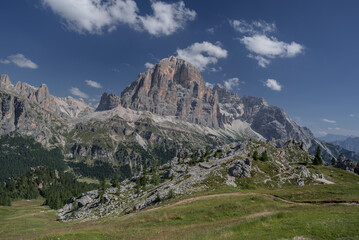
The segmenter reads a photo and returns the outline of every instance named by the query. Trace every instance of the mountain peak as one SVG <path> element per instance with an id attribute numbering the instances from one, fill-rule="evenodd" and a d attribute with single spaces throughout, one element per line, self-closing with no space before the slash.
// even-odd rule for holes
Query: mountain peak
<path id="1" fill-rule="evenodd" d="M 136 81 L 126 88 L 121 95 L 121 102 L 122 106 L 141 111 L 149 111 L 159 115 L 174 116 L 186 121 L 216 128 L 220 125 L 219 120 L 220 118 L 218 109 L 218 97 L 211 89 L 206 86 L 205 82 L 198 69 L 188 62 L 184 60 L 171 56 L 171 57 L 163 59 L 152 68 L 139 75 Z"/>
<path id="2" fill-rule="evenodd" d="M 10 84 L 11 86 L 11 82 L 9 76 L 7 74 L 4 74 L 0 75 L 0 87 L 3 88 L 7 88 Z"/>
<path id="3" fill-rule="evenodd" d="M 194 81 L 199 85 L 205 85 L 203 78 L 198 69 L 190 63 L 184 60 L 177 58 L 173 56 L 168 57 L 163 59 L 151 69 L 157 77 L 165 77 L 172 80 L 174 84 L 179 84 L 186 88 L 188 88 Z"/>
<path id="4" fill-rule="evenodd" d="M 119 106 L 120 104 L 120 97 L 119 97 L 112 93 L 110 94 L 106 92 L 101 96 L 101 98 L 100 102 L 96 110 L 97 111 L 101 111 L 110 110 L 115 108 Z"/>

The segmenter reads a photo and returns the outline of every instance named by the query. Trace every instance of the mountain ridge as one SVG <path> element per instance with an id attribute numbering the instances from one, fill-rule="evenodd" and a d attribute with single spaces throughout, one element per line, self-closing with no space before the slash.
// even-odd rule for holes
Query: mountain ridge
<path id="1" fill-rule="evenodd" d="M 38 88 L 20 82 L 14 86 L 7 75 L 1 75 L 1 89 L 0 94 L 1 116 L 0 123 L 1 135 L 16 131 L 33 137 L 44 145 L 50 147 L 58 146 L 62 148 L 67 163 L 79 173 L 91 173 L 88 169 L 98 166 L 107 166 L 120 173 L 126 172 L 125 176 L 137 174 L 146 165 L 158 160 L 164 163 L 176 156 L 191 152 L 204 146 L 211 147 L 245 139 L 269 141 L 280 146 L 289 141 L 301 142 L 304 149 L 312 153 L 320 145 L 327 160 L 338 156 L 343 149 L 335 145 L 329 145 L 316 139 L 309 129 L 298 125 L 279 107 L 269 105 L 265 99 L 247 96 L 241 97 L 218 84 L 211 88 L 207 86 L 199 71 L 192 64 L 171 56 L 162 60 L 144 73 L 139 74 L 137 79 L 122 91 L 121 97 L 112 94 L 104 93 L 96 110 L 82 101 L 71 97 L 59 98 L 51 95 L 46 85 L 42 85 Z M 348 151 L 345 155 L 359 161 L 359 155 Z"/>

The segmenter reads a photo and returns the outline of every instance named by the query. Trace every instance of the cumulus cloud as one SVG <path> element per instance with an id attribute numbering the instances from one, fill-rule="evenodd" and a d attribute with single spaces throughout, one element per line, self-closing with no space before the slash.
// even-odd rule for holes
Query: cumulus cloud
<path id="1" fill-rule="evenodd" d="M 37 69 L 38 67 L 38 65 L 29 59 L 27 58 L 22 54 L 14 54 L 16 55 L 11 55 L 6 58 L 8 59 L 0 59 L 0 63 L 4 64 L 8 64 L 12 63 L 18 66 L 19 67 L 24 68 Z"/>
<path id="2" fill-rule="evenodd" d="M 240 42 L 252 53 L 247 56 L 254 59 L 258 61 L 259 66 L 265 67 L 269 64 L 271 59 L 278 57 L 283 58 L 289 58 L 294 57 L 299 54 L 303 52 L 304 46 L 295 42 L 288 43 L 278 40 L 274 37 L 268 37 L 265 35 L 255 35 L 253 36 L 246 36 L 240 39 Z"/>
<path id="3" fill-rule="evenodd" d="M 86 94 L 87 93 L 82 92 L 79 88 L 73 87 L 70 89 L 70 91 L 72 95 L 87 99 L 88 98 L 90 97 Z"/>
<path id="4" fill-rule="evenodd" d="M 154 64 L 147 62 L 144 64 L 147 69 L 149 69 L 153 67 L 154 65 Z"/>
<path id="5" fill-rule="evenodd" d="M 246 55 L 250 58 L 257 60 L 259 66 L 265 68 L 271 61 L 271 59 L 278 58 L 291 58 L 296 56 L 304 51 L 304 46 L 298 43 L 293 41 L 289 43 L 281 41 L 274 37 L 269 35 L 273 33 L 277 30 L 275 23 L 268 23 L 262 20 L 257 21 L 253 21 L 250 23 L 244 20 L 229 20 L 230 25 L 239 33 L 243 34 L 243 37 L 238 38 L 240 41 L 251 54 Z"/>
<path id="6" fill-rule="evenodd" d="M 276 25 L 273 23 L 267 23 L 267 22 L 263 20 L 253 21 L 250 23 L 244 20 L 229 20 L 230 25 L 237 31 L 243 34 L 247 33 L 250 34 L 261 34 L 268 33 L 276 31 Z"/>
<path id="7" fill-rule="evenodd" d="M 204 71 L 209 64 L 216 64 L 220 58 L 226 58 L 228 53 L 227 50 L 224 49 L 217 45 L 215 45 L 209 42 L 203 41 L 205 42 L 199 43 L 197 42 L 184 49 L 177 49 L 177 57 L 181 59 L 185 60 L 191 63 L 201 71 Z"/>
<path id="8" fill-rule="evenodd" d="M 296 42 L 286 43 L 282 41 L 278 41 L 275 37 L 268 37 L 264 35 L 256 35 L 252 36 L 248 36 L 244 37 L 240 40 L 242 44 L 244 44 L 247 49 L 251 52 L 264 56 L 271 58 L 278 57 L 293 57 L 297 55 L 303 51 L 304 47 Z"/>
<path id="9" fill-rule="evenodd" d="M 325 118 L 320 120 L 322 120 L 322 121 L 327 123 L 336 124 L 336 121 L 334 120 L 330 120 Z"/>
<path id="10" fill-rule="evenodd" d="M 239 84 L 244 82 L 241 82 L 239 78 L 231 78 L 229 79 L 224 81 L 224 87 L 228 90 L 232 90 L 234 89 L 239 87 L 237 86 L 241 85 Z"/>
<path id="11" fill-rule="evenodd" d="M 274 79 L 267 79 L 267 80 L 264 85 L 272 90 L 277 91 L 281 91 L 282 89 L 282 87 L 280 83 Z"/>
<path id="12" fill-rule="evenodd" d="M 102 88 L 101 84 L 95 81 L 89 80 L 85 80 L 85 81 L 87 85 L 92 87 L 95 88 Z"/>
<path id="13" fill-rule="evenodd" d="M 151 1 L 151 6 L 153 10 L 153 15 L 140 16 L 138 7 L 134 0 L 110 0 L 106 1 L 98 0 L 47 0 L 42 0 L 42 2 L 63 19 L 65 25 L 70 29 L 80 33 L 102 34 L 106 30 L 110 32 L 114 31 L 118 25 L 125 24 L 138 31 L 145 31 L 154 36 L 169 35 L 180 29 L 182 29 L 187 21 L 194 20 L 196 13 L 195 11 L 185 8 L 185 4 L 181 1 L 177 3 L 166 3 L 159 1 Z"/>
<path id="14" fill-rule="evenodd" d="M 151 6 L 153 10 L 153 15 L 139 16 L 139 18 L 144 29 L 152 35 L 160 36 L 163 35 L 170 35 L 176 31 L 183 28 L 186 22 L 194 20 L 196 16 L 196 12 L 185 7 L 185 3 L 181 1 L 177 3 L 173 3 L 171 4 L 163 2 L 158 1 L 152 1 Z"/>

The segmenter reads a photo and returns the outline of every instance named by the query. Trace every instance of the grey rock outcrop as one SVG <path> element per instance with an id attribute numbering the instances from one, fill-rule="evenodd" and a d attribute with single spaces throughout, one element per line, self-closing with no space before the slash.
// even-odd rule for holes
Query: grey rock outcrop
<path id="1" fill-rule="evenodd" d="M 311 173 L 310 172 L 305 166 L 301 165 L 297 167 L 296 170 L 299 170 L 299 176 L 302 178 L 307 178 L 311 177 Z"/>
<path id="2" fill-rule="evenodd" d="M 344 155 L 342 153 L 338 158 L 336 166 L 338 168 L 340 168 L 349 172 L 353 172 L 354 173 L 359 174 L 359 162 L 356 162 L 350 159 L 346 159 Z"/>
<path id="3" fill-rule="evenodd" d="M 251 161 L 248 159 L 243 159 L 241 160 L 237 160 L 231 168 L 229 168 L 229 174 L 232 176 L 242 178 L 249 177 L 251 172 Z"/>
<path id="4" fill-rule="evenodd" d="M 113 93 L 109 94 L 105 92 L 101 97 L 100 103 L 99 104 L 96 110 L 97 111 L 101 111 L 110 110 L 115 108 L 119 106 L 120 104 L 120 98 L 114 94 Z"/>

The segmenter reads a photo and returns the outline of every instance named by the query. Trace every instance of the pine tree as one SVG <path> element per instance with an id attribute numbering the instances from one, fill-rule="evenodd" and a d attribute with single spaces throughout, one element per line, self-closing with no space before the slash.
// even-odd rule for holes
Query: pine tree
<path id="1" fill-rule="evenodd" d="M 317 148 L 315 157 L 313 161 L 313 165 L 321 165 L 323 164 L 323 160 L 321 156 L 321 150 L 319 146 Z"/>
<path id="2" fill-rule="evenodd" d="M 267 151 L 263 151 L 260 159 L 262 161 L 268 161 L 269 159 L 268 158 Z"/>
<path id="3" fill-rule="evenodd" d="M 174 194 L 173 189 L 170 189 L 168 195 L 168 199 L 172 199 L 174 196 Z"/>
<path id="4" fill-rule="evenodd" d="M 256 149 L 253 154 L 253 158 L 254 160 L 258 160 L 259 159 L 258 152 Z"/>
<path id="5" fill-rule="evenodd" d="M 336 165 L 337 161 L 334 157 L 331 159 L 331 163 L 334 167 Z"/>
<path id="6" fill-rule="evenodd" d="M 116 174 L 114 175 L 113 176 L 111 180 L 111 186 L 115 188 L 118 187 L 118 175 Z"/>

